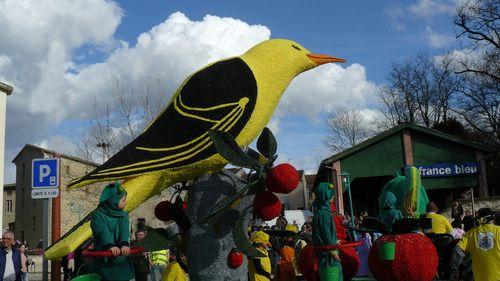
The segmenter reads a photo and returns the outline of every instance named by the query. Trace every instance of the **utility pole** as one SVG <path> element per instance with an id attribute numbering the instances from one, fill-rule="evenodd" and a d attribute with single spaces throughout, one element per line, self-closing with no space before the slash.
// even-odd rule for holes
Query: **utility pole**
<path id="1" fill-rule="evenodd" d="M 103 142 L 101 143 L 97 143 L 96 145 L 97 147 L 102 148 L 102 163 L 104 163 L 106 158 L 106 150 L 110 145 L 109 143 Z"/>
<path id="2" fill-rule="evenodd" d="M 6 97 L 13 93 L 13 87 L 4 83 L 0 82 L 0 227 L 3 232 L 3 199 L 4 177 L 4 160 L 5 138 L 6 111 Z"/>

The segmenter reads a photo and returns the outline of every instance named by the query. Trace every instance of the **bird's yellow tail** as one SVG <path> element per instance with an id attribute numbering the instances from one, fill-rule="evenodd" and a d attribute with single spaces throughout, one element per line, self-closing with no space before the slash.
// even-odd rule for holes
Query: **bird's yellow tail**
<path id="1" fill-rule="evenodd" d="M 164 189 L 176 182 L 174 178 L 169 180 L 167 175 L 160 173 L 150 173 L 125 181 L 122 185 L 127 192 L 127 200 L 126 211 L 130 212 L 136 208 L 145 201 L 154 195 L 159 193 Z M 76 228 L 71 230 L 66 234 L 57 242 L 47 249 L 44 254 L 47 259 L 51 260 L 58 259 L 74 251 L 81 244 L 92 236 L 92 232 L 90 226 L 89 215 Z"/>

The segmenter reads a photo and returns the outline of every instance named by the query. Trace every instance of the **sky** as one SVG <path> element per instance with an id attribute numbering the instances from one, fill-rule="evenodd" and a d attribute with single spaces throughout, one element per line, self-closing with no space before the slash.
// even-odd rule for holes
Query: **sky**
<path id="1" fill-rule="evenodd" d="M 150 80 L 160 81 L 165 102 L 188 75 L 207 64 L 223 58 L 242 54 L 253 45 L 270 38 L 283 38 L 295 40 L 314 53 L 323 53 L 346 59 L 348 63 L 324 65 L 302 74 L 294 80 L 286 91 L 269 124 L 278 141 L 278 162 L 288 162 L 308 173 L 314 173 L 322 159 L 332 155 L 323 142 L 327 133 L 326 115 L 340 107 L 359 109 L 367 122 L 380 115 L 381 104 L 377 96 L 377 89 L 383 85 L 391 64 L 409 59 L 421 52 L 435 57 L 447 51 L 460 50 L 460 44 L 456 41 L 452 18 L 456 10 L 465 0 L 358 1 L 261 1 L 217 0 L 209 1 L 151 0 L 147 1 L 73 0 L 0 0 L 0 81 L 14 86 L 14 92 L 7 100 L 7 117 L 5 163 L 5 183 L 15 182 L 15 166 L 11 162 L 25 144 L 29 143 L 68 154 L 76 155 L 84 126 L 92 116 L 92 104 L 110 102 L 117 81 L 125 87 L 133 87 Z"/>

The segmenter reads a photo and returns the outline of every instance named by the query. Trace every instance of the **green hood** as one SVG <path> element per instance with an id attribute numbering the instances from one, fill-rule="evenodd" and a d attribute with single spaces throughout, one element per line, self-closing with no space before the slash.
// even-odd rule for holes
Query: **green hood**
<path id="1" fill-rule="evenodd" d="M 329 203 L 334 196 L 335 191 L 332 184 L 327 182 L 322 182 L 324 183 L 321 183 L 316 187 L 315 194 L 314 206 L 319 209 L 325 207 L 329 210 L 330 208 L 330 203 Z"/>
<path id="2" fill-rule="evenodd" d="M 390 191 L 386 193 L 385 196 L 380 198 L 381 199 L 379 203 L 382 207 L 384 209 L 394 209 L 396 205 L 397 199 L 393 192 L 392 194 Z"/>
<path id="3" fill-rule="evenodd" d="M 128 213 L 119 208 L 118 205 L 120 201 L 123 197 L 127 195 L 126 191 L 122 187 L 119 182 L 115 182 L 106 186 L 100 196 L 98 209 L 107 215 L 115 217 L 123 217 L 129 214 Z"/>

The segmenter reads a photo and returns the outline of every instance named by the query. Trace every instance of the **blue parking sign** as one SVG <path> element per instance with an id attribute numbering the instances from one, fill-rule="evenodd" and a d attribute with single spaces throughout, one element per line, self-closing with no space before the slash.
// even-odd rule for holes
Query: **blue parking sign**
<path id="1" fill-rule="evenodd" d="M 32 163 L 32 188 L 36 189 L 41 188 L 39 189 L 46 188 L 57 188 L 59 185 L 59 159 L 55 158 L 45 158 L 41 159 L 34 159 Z"/>

